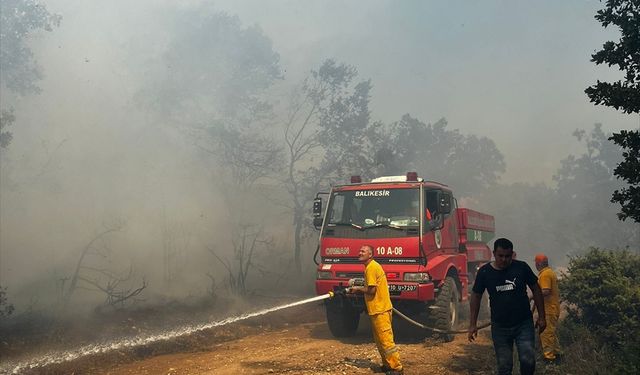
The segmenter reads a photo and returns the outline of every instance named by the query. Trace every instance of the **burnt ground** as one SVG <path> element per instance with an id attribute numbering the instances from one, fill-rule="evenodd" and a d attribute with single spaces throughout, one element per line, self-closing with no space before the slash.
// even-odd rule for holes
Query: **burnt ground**
<path id="1" fill-rule="evenodd" d="M 22 371 L 31 374 L 266 374 L 276 373 L 297 374 L 373 374 L 379 363 L 379 355 L 372 341 L 368 320 L 364 315 L 356 336 L 346 339 L 336 339 L 330 333 L 324 321 L 324 307 L 317 302 L 169 340 L 82 357 L 71 361 Z M 1 340 L 0 352 L 3 364 L 0 368 L 5 371 L 14 369 L 6 364 L 35 357 L 48 351 L 81 346 L 91 342 L 105 341 L 107 337 L 126 337 L 148 334 L 194 322 L 205 322 L 243 311 L 243 307 L 227 308 L 225 313 L 177 306 L 166 306 L 161 310 L 149 309 L 132 312 L 118 312 L 95 316 L 90 320 L 77 321 L 72 325 L 58 324 L 42 335 L 14 332 L 7 338 Z M 445 343 L 416 333 L 414 329 L 400 326 L 396 331 L 396 338 L 407 374 L 489 374 L 493 372 L 493 353 L 487 331 L 483 331 L 475 344 L 467 343 L 465 335 L 458 335 L 453 342 Z M 271 306 L 278 304 L 271 301 Z"/>

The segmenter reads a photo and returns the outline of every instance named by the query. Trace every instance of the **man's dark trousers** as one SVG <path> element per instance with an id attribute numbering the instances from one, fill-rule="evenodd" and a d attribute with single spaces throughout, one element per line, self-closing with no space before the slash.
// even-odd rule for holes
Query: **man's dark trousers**
<path id="1" fill-rule="evenodd" d="M 512 327 L 506 327 L 492 322 L 491 333 L 496 355 L 499 375 L 508 375 L 512 374 L 513 362 L 513 347 L 514 341 L 517 349 L 520 365 L 520 374 L 525 375 L 535 374 L 535 336 L 533 322 L 531 319 L 526 319 L 521 323 Z"/>

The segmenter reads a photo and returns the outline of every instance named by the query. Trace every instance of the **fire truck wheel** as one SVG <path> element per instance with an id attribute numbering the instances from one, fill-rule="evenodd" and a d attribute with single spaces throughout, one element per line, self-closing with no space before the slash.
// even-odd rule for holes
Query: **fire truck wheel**
<path id="1" fill-rule="evenodd" d="M 335 298 L 325 303 L 327 320 L 329 328 L 334 337 L 349 337 L 355 335 L 359 324 L 360 316 L 360 311 L 356 308 L 347 300 L 343 298 Z"/>
<path id="2" fill-rule="evenodd" d="M 443 330 L 456 330 L 459 319 L 459 312 L 460 308 L 459 301 L 459 293 L 455 281 L 452 277 L 447 276 L 443 285 L 435 300 L 434 304 L 430 307 L 429 312 L 430 319 L 429 320 L 433 327 Z M 438 334 L 439 337 L 448 342 L 453 340 L 454 336 L 451 334 Z"/>

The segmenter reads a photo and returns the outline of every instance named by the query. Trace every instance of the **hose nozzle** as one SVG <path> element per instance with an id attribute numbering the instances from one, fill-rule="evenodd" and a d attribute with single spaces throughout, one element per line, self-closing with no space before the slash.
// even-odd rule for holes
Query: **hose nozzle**
<path id="1" fill-rule="evenodd" d="M 345 289 L 342 289 L 333 291 L 329 291 L 327 294 L 329 295 L 329 298 L 332 298 L 340 296 L 345 297 L 347 293 L 349 288 Z"/>

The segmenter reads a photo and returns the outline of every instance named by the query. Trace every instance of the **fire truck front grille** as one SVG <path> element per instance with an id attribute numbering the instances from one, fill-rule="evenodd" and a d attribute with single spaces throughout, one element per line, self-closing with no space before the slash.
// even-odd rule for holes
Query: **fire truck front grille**
<path id="1" fill-rule="evenodd" d="M 364 273 L 356 272 L 337 272 L 336 275 L 337 278 L 343 278 L 347 279 L 356 278 L 362 278 L 364 277 Z"/>

